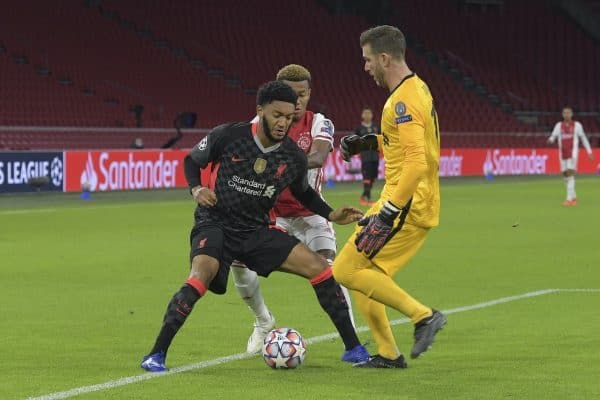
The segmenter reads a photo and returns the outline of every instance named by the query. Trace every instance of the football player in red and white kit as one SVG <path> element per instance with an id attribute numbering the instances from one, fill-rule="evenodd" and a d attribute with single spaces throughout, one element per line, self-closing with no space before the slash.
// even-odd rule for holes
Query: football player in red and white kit
<path id="1" fill-rule="evenodd" d="M 593 154 L 588 140 L 585 134 L 581 123 L 573 120 L 573 111 L 571 107 L 565 106 L 562 111 L 563 121 L 556 124 L 551 135 L 548 140 L 549 143 L 553 143 L 558 139 L 559 155 L 560 163 L 566 186 L 566 199 L 562 204 L 566 206 L 575 206 L 577 203 L 577 198 L 575 190 L 575 176 L 577 165 L 579 145 L 580 140 L 587 152 L 590 159 L 593 160 Z"/>
<path id="2" fill-rule="evenodd" d="M 333 146 L 334 124 L 321 114 L 308 111 L 307 107 L 311 93 L 311 73 L 302 65 L 290 64 L 278 71 L 277 79 L 290 85 L 298 95 L 298 102 L 295 110 L 294 121 L 288 132 L 288 136 L 293 139 L 308 156 L 308 183 L 320 194 L 323 175 L 322 167 Z M 310 249 L 320 254 L 331 264 L 336 255 L 336 242 L 335 233 L 330 222 L 308 210 L 299 203 L 289 190 L 285 190 L 280 196 L 273 210 L 275 214 L 277 225 L 306 244 Z M 258 276 L 254 271 L 246 268 L 240 263 L 234 262 L 231 269 L 238 292 L 255 316 L 254 330 L 247 343 L 247 352 L 256 353 L 261 351 L 263 341 L 269 331 L 275 327 L 275 319 L 269 311 L 260 292 Z M 352 317 L 352 313 L 349 292 L 342 287 Z"/>

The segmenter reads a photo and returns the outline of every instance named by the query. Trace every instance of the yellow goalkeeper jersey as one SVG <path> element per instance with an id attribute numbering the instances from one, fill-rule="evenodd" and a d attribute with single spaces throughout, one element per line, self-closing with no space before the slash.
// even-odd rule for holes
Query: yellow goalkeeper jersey
<path id="1" fill-rule="evenodd" d="M 437 226 L 439 222 L 440 203 L 439 180 L 438 174 L 440 153 L 440 140 L 438 120 L 432 96 L 426 83 L 414 74 L 410 74 L 391 93 L 383 108 L 381 124 L 382 135 L 379 139 L 379 148 L 382 149 L 385 162 L 385 183 L 381 196 L 382 200 L 389 200 L 397 206 L 402 207 L 411 201 L 410 210 L 405 222 L 425 228 Z"/>

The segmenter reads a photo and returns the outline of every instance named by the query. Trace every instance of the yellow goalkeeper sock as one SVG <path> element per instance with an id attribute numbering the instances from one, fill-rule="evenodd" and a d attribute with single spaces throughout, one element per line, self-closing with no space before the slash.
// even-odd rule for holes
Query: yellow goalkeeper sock
<path id="1" fill-rule="evenodd" d="M 378 354 L 389 359 L 396 359 L 400 353 L 396 344 L 386 312 L 384 305 L 371 299 L 359 292 L 353 291 L 354 299 L 357 306 L 363 317 L 366 321 L 372 333 L 377 346 Z"/>

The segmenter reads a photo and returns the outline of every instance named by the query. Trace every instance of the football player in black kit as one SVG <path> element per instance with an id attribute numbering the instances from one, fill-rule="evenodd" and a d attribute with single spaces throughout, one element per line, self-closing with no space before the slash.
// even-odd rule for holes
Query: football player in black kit
<path id="1" fill-rule="evenodd" d="M 374 204 L 375 202 L 371 200 L 371 190 L 376 179 L 377 179 L 379 166 L 379 154 L 378 150 L 364 150 L 360 152 L 361 160 L 361 169 L 363 177 L 363 192 L 359 199 L 359 204 L 370 206 Z M 379 134 L 379 128 L 373 121 L 373 110 L 369 107 L 364 107 L 361 113 L 361 125 L 356 128 L 354 133 L 362 138 Z"/>
<path id="2" fill-rule="evenodd" d="M 276 228 L 268 214 L 279 195 L 287 186 L 306 208 L 338 224 L 348 224 L 361 219 L 362 211 L 351 207 L 343 207 L 333 210 L 307 183 L 307 159 L 305 153 L 286 135 L 294 115 L 297 96 L 291 87 L 282 82 L 274 81 L 261 86 L 257 94 L 258 123 L 238 123 L 222 125 L 215 128 L 186 156 L 184 163 L 186 177 L 193 197 L 198 206 L 195 211 L 195 224 L 190 234 L 191 253 L 191 269 L 188 279 L 169 302 L 158 337 L 149 354 L 142 359 L 141 368 L 153 372 L 166 371 L 165 358 L 170 344 L 197 302 L 209 290 L 217 294 L 225 294 L 230 264 L 236 258 L 261 275 L 266 277 L 274 270 L 296 274 L 308 279 L 315 291 L 320 304 L 335 325 L 344 343 L 346 360 L 358 363 L 364 361 L 365 348 L 360 343 L 352 324 L 341 288 L 333 279 L 331 270 L 326 260 L 315 253 L 297 239 Z M 210 182 L 201 182 L 200 170 L 210 163 L 212 167 Z"/>

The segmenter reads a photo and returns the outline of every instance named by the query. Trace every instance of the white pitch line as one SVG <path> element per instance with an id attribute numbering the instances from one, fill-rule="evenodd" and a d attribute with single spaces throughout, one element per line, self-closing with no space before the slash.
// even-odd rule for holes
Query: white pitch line
<path id="1" fill-rule="evenodd" d="M 201 369 L 226 363 L 238 360 L 242 360 L 256 357 L 256 354 L 240 353 L 218 358 L 199 362 L 178 367 L 172 368 L 167 372 L 161 373 L 146 373 L 122 378 L 95 385 L 84 386 L 64 391 L 36 397 L 30 397 L 26 400 L 56 400 L 69 398 L 92 392 L 107 390 L 151 379 L 159 378 L 193 370 Z M 451 314 L 476 310 L 523 299 L 535 297 L 558 292 L 579 292 L 600 293 L 600 289 L 545 289 L 512 296 L 504 297 L 488 301 L 460 307 L 444 310 L 443 313 L 447 314 Z M 339 333 L 336 332 L 318 336 L 307 339 L 307 343 L 312 344 L 334 339 L 339 337 Z M 411 321 L 406 318 L 402 318 L 390 321 L 392 325 L 404 324 Z M 357 327 L 357 332 L 364 332 L 370 329 L 366 326 Z"/>
<path id="2" fill-rule="evenodd" d="M 57 209 L 51 208 L 40 208 L 38 209 L 28 209 L 10 210 L 6 210 L 0 211 L 0 215 L 17 215 L 21 214 L 42 213 L 48 213 L 57 211 Z"/>
<path id="3" fill-rule="evenodd" d="M 94 210 L 113 209 L 119 209 L 133 207 L 138 207 L 142 204 L 148 204 L 154 206 L 170 205 L 174 202 L 181 202 L 184 200 L 175 200 L 171 201 L 163 201 L 151 202 L 151 201 L 114 204 L 80 205 L 76 205 L 72 207 L 46 208 L 35 208 L 12 210 L 0 210 L 0 215 L 8 215 L 29 214 L 42 213 L 59 212 L 82 211 Z M 190 203 L 193 210 L 193 204 L 191 201 Z"/>

